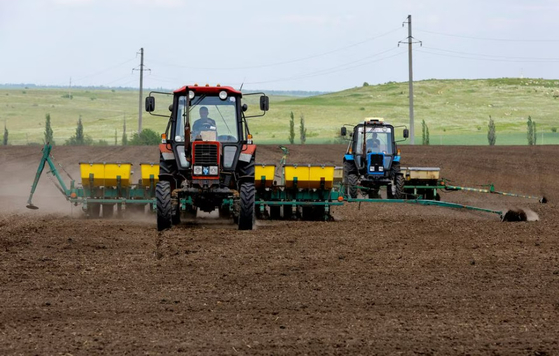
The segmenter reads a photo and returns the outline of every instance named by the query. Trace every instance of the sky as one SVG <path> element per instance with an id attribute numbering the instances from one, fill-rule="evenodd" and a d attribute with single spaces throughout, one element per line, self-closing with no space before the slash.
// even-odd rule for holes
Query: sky
<path id="1" fill-rule="evenodd" d="M 408 14 L 412 20 L 414 80 L 437 79 L 468 79 L 518 77 L 559 79 L 559 0 L 342 0 L 241 0 L 235 1 L 213 0 L 0 0 L 0 83 L 30 83 L 39 85 L 139 87 L 140 49 L 144 49 L 144 88 L 175 89 L 188 84 L 221 84 L 251 90 L 338 91 L 362 85 L 408 81 Z"/>

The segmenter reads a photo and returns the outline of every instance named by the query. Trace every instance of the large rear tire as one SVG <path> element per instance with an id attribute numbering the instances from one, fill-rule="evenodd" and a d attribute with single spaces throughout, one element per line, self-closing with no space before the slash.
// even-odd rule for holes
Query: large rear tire
<path id="1" fill-rule="evenodd" d="M 346 191 L 350 198 L 357 198 L 357 192 L 358 178 L 355 172 L 356 168 L 354 162 L 350 161 L 344 161 L 343 171 L 344 175 L 343 178 L 343 182 L 346 187 Z"/>
<path id="2" fill-rule="evenodd" d="M 352 198 L 357 198 L 358 190 L 357 185 L 358 187 L 358 176 L 353 173 L 349 173 L 347 177 L 348 193 L 351 199 Z"/>
<path id="3" fill-rule="evenodd" d="M 404 188 L 405 183 L 403 175 L 399 174 L 396 174 L 391 187 L 388 187 L 387 192 L 387 197 L 390 199 L 404 199 L 405 195 Z"/>
<path id="4" fill-rule="evenodd" d="M 172 223 L 172 213 L 171 194 L 170 183 L 166 181 L 161 181 L 156 184 L 156 192 L 157 220 L 157 227 L 158 231 L 162 231 L 171 227 Z"/>
<path id="5" fill-rule="evenodd" d="M 238 230 L 252 230 L 254 225 L 255 217 L 255 188 L 254 183 L 250 182 L 246 182 L 240 185 L 240 209 L 238 223 Z"/>

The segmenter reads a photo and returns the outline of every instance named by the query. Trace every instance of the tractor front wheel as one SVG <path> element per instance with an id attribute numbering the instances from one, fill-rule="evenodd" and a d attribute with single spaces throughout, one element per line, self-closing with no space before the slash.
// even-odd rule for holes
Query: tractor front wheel
<path id="1" fill-rule="evenodd" d="M 246 182 L 240 185 L 240 209 L 238 223 L 238 230 L 252 230 L 254 225 L 255 217 L 255 188 L 254 183 L 250 182 Z"/>
<path id="2" fill-rule="evenodd" d="M 170 183 L 166 181 L 161 181 L 156 184 L 156 189 L 155 196 L 156 194 L 157 217 L 157 227 L 158 231 L 162 231 L 171 227 L 172 223 L 172 213 L 171 194 Z"/>

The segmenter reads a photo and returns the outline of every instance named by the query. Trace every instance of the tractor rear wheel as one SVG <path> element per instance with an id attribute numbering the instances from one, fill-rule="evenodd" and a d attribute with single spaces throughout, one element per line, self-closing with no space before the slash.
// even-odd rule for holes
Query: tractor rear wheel
<path id="1" fill-rule="evenodd" d="M 254 183 L 250 182 L 246 182 L 241 184 L 240 189 L 240 209 L 238 223 L 238 230 L 252 230 L 254 225 L 255 217 L 255 188 Z"/>
<path id="2" fill-rule="evenodd" d="M 358 190 L 357 185 L 358 187 L 358 177 L 355 173 L 351 173 L 347 175 L 347 177 L 348 193 L 351 199 L 352 198 L 357 198 Z"/>
<path id="3" fill-rule="evenodd" d="M 350 198 L 357 198 L 357 190 L 358 178 L 355 172 L 355 166 L 354 162 L 349 161 L 345 161 L 343 168 L 343 182 L 346 187 L 346 192 Z"/>
<path id="4" fill-rule="evenodd" d="M 156 189 L 155 193 L 156 197 L 157 215 L 157 227 L 158 231 L 161 231 L 170 228 L 172 224 L 172 213 L 171 194 L 170 183 L 166 181 L 161 181 L 156 184 Z"/>
<path id="5" fill-rule="evenodd" d="M 394 179 L 391 187 L 388 187 L 387 191 L 387 195 L 388 199 L 404 199 L 405 195 L 404 188 L 405 183 L 403 175 L 399 174 L 397 174 Z"/>

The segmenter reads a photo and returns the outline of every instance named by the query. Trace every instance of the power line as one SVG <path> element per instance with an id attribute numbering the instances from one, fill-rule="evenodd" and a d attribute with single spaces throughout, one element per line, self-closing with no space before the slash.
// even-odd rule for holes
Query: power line
<path id="1" fill-rule="evenodd" d="M 263 84 L 277 82 L 285 81 L 298 80 L 319 76 L 332 74 L 337 72 L 344 71 L 364 66 L 369 64 L 378 62 L 401 55 L 405 53 L 404 51 L 385 57 L 375 60 L 351 66 L 347 65 L 356 62 L 361 62 L 362 60 L 352 62 L 342 65 L 304 74 L 288 77 L 264 81 L 251 82 L 247 82 L 244 84 Z M 386 53 L 397 48 L 395 48 L 390 50 L 381 53 Z"/>
<path id="2" fill-rule="evenodd" d="M 119 67 L 132 61 L 136 59 L 134 58 L 130 59 L 129 59 L 123 62 L 109 67 L 93 73 L 83 76 L 77 79 L 74 79 L 74 82 L 78 81 L 82 81 L 84 79 L 99 75 L 104 73 L 112 69 Z"/>
<path id="3" fill-rule="evenodd" d="M 356 43 L 332 50 L 325 52 L 309 56 L 285 61 L 266 64 L 257 65 L 253 66 L 229 67 L 192 67 L 188 66 L 164 63 L 156 61 L 151 60 L 150 63 L 157 64 L 165 66 L 197 70 L 233 70 L 254 69 L 270 67 L 277 66 L 299 62 L 307 60 L 322 57 L 334 53 L 348 49 L 365 43 L 385 36 L 400 30 L 400 28 L 397 28 L 378 35 L 361 41 Z"/>
<path id="4" fill-rule="evenodd" d="M 481 37 L 469 36 L 454 34 L 443 33 L 432 31 L 416 29 L 416 31 L 433 34 L 442 36 L 462 38 L 468 39 L 488 41 L 512 42 L 543 42 L 541 43 L 550 42 L 559 42 L 559 39 L 522 39 L 500 38 L 493 38 Z"/>

